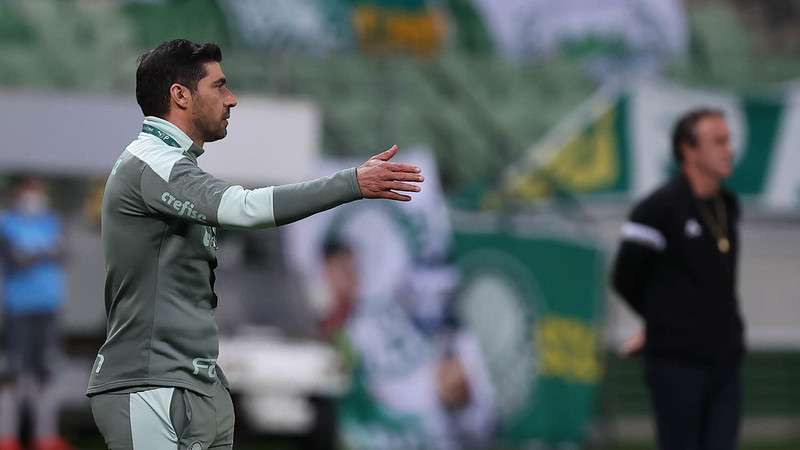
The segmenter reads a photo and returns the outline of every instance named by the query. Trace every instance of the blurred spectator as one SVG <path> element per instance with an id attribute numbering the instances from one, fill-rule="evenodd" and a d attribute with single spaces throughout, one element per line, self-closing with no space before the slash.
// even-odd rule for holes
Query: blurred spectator
<path id="1" fill-rule="evenodd" d="M 356 302 L 357 290 L 355 259 L 351 248 L 337 241 L 329 241 L 323 247 L 324 273 L 328 288 L 328 304 L 318 324 L 318 332 L 320 338 L 336 346 L 341 352 L 345 368 L 350 371 L 352 362 L 348 360 L 347 347 L 344 336 L 346 323 Z M 316 412 L 314 427 L 308 435 L 303 447 L 312 450 L 334 449 L 339 448 L 338 416 L 336 403 L 337 399 L 330 397 L 314 396 L 311 400 Z"/>
<path id="2" fill-rule="evenodd" d="M 0 450 L 16 450 L 21 448 L 18 437 L 21 403 L 26 400 L 32 414 L 34 450 L 65 450 L 71 447 L 58 435 L 58 401 L 51 378 L 54 363 L 59 352 L 58 316 L 65 299 L 65 276 L 62 264 L 63 255 L 62 226 L 59 217 L 49 209 L 49 199 L 42 180 L 34 177 L 23 177 L 13 183 L 11 207 L 0 216 L 0 246 L 4 271 L 3 303 L 5 316 L 4 339 L 5 357 L 0 395 Z"/>
<path id="3" fill-rule="evenodd" d="M 676 122 L 672 138 L 674 158 L 681 172 L 637 205 L 622 229 L 622 242 L 614 269 L 613 284 L 622 297 L 645 322 L 645 334 L 634 337 L 626 346 L 625 353 L 632 354 L 644 350 L 645 377 L 655 412 L 659 449 L 664 450 L 732 450 L 737 448 L 741 403 L 740 363 L 744 352 L 743 322 L 740 316 L 737 295 L 738 228 L 739 210 L 736 195 L 722 187 L 723 180 L 731 174 L 733 163 L 729 129 L 722 111 L 710 109 L 699 109 L 688 112 Z"/>
<path id="4" fill-rule="evenodd" d="M 437 308 L 443 313 L 436 318 L 429 314 L 420 317 L 407 307 L 414 304 L 406 296 L 420 297 L 443 304 L 448 302 L 444 299 L 431 299 L 453 291 L 452 270 L 445 271 L 445 277 L 428 276 L 423 278 L 442 281 L 451 288 L 437 289 L 435 281 L 419 286 L 412 283 L 395 301 L 404 304 L 402 308 L 375 309 L 375 305 L 365 307 L 358 299 L 358 273 L 355 251 L 347 244 L 336 240 L 324 245 L 324 272 L 329 290 L 329 304 L 320 326 L 322 338 L 336 342 L 343 353 L 346 364 L 355 377 L 366 376 L 366 380 L 352 380 L 356 390 L 366 381 L 366 390 L 378 404 L 370 406 L 371 413 L 360 412 L 361 417 L 384 417 L 374 422 L 391 428 L 413 417 L 423 424 L 423 447 L 432 445 L 438 449 L 478 448 L 487 443 L 493 430 L 494 406 L 493 390 L 476 340 L 466 331 L 457 327 L 455 321 L 444 315 L 445 308 Z M 422 357 L 422 365 L 401 379 L 388 382 L 371 371 L 385 371 L 386 361 L 398 357 L 382 354 L 393 351 L 400 353 L 411 349 L 399 339 L 424 346 L 413 349 Z M 431 395 L 435 398 L 414 400 L 414 397 Z M 406 337 L 395 335 L 399 330 L 405 330 Z M 408 323 L 411 327 L 397 326 L 398 322 Z M 382 350 L 375 354 L 375 341 Z M 381 346 L 380 342 L 390 342 L 388 347 Z M 398 402 L 398 394 L 406 399 Z"/>
<path id="5" fill-rule="evenodd" d="M 454 267 L 435 259 L 418 264 L 411 278 L 410 286 L 403 301 L 417 329 L 424 333 L 433 344 L 434 352 L 439 357 L 436 362 L 435 381 L 438 400 L 447 415 L 448 433 L 454 444 L 454 448 L 483 448 L 489 443 L 495 430 L 496 410 L 495 392 L 481 348 L 476 336 L 460 322 L 453 309 L 456 292 L 460 286 L 461 279 L 460 272 Z"/>
<path id="6" fill-rule="evenodd" d="M 324 257 L 324 272 L 328 285 L 330 299 L 328 308 L 320 323 L 320 333 L 322 338 L 329 341 L 334 341 L 345 326 L 356 300 L 357 294 L 357 280 L 355 255 L 350 247 L 338 241 L 330 241 L 325 244 L 323 249 Z"/>

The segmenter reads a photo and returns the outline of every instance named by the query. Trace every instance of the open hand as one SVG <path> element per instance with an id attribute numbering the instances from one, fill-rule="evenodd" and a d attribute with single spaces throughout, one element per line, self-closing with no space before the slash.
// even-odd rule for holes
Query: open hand
<path id="1" fill-rule="evenodd" d="M 621 357 L 628 358 L 638 356 L 644 349 L 646 343 L 645 332 L 642 330 L 635 335 L 628 339 L 623 345 L 621 352 Z"/>
<path id="2" fill-rule="evenodd" d="M 424 178 L 419 167 L 413 165 L 389 162 L 391 158 L 397 153 L 398 147 L 394 144 L 390 149 L 372 157 L 357 168 L 357 179 L 360 190 L 364 198 L 379 198 L 402 201 L 410 201 L 411 197 L 394 191 L 415 192 L 420 192 L 422 188 L 408 182 L 422 182 Z"/>

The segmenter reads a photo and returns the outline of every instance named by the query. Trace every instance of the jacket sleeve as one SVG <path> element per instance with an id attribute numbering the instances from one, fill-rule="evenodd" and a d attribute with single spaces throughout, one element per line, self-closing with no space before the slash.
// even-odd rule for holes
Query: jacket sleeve
<path id="1" fill-rule="evenodd" d="M 666 248 L 667 244 L 665 228 L 661 215 L 662 208 L 650 201 L 645 201 L 635 208 L 628 219 L 623 225 L 621 231 L 621 240 L 612 271 L 611 282 L 615 290 L 630 307 L 640 316 L 644 314 L 644 289 L 650 277 L 654 265 Z"/>
<path id="2" fill-rule="evenodd" d="M 168 175 L 157 173 L 148 166 L 144 168 L 141 178 L 141 192 L 145 203 L 151 212 L 189 221 L 232 228 L 263 228 L 286 224 L 350 201 L 362 198 L 357 186 L 355 169 L 347 169 L 330 176 L 302 183 L 248 189 L 216 178 L 204 171 L 189 159 L 184 157 L 174 162 Z"/>

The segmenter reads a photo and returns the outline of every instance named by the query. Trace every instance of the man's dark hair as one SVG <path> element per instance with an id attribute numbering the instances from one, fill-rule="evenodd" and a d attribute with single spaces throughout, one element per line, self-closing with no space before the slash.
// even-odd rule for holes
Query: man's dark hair
<path id="1" fill-rule="evenodd" d="M 705 107 L 691 110 L 687 112 L 678 119 L 673 129 L 672 138 L 672 151 L 675 162 L 679 165 L 684 161 L 682 150 L 683 145 L 696 146 L 697 144 L 696 126 L 704 118 L 713 116 L 724 117 L 724 112 L 719 109 Z"/>
<path id="2" fill-rule="evenodd" d="M 164 43 L 140 56 L 138 60 L 138 68 L 136 74 L 136 95 L 137 101 L 144 115 L 151 116 L 163 117 L 168 113 L 170 104 L 170 86 L 175 83 L 183 85 L 193 91 L 196 90 L 198 81 L 206 75 L 204 64 L 208 62 L 220 62 L 222 58 L 221 50 L 216 44 L 210 43 L 199 44 L 183 39 L 176 39 Z"/>

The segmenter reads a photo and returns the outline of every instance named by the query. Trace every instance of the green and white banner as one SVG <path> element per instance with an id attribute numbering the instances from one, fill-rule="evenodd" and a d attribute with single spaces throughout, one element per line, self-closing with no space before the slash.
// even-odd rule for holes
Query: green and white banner
<path id="1" fill-rule="evenodd" d="M 336 242 L 352 250 L 354 259 L 348 284 L 354 304 L 342 328 L 340 347 L 351 377 L 351 387 L 339 404 L 342 437 L 348 449 L 404 450 L 480 448 L 492 440 L 515 447 L 537 444 L 576 446 L 583 442 L 594 412 L 596 387 L 602 375 L 598 347 L 604 291 L 604 254 L 598 244 L 569 235 L 515 230 L 479 225 L 497 220 L 497 216 L 461 217 L 452 225 L 431 153 L 411 151 L 397 156 L 426 168 L 425 190 L 408 203 L 362 202 L 338 207 L 287 227 L 287 255 L 293 268 L 305 274 L 322 310 L 334 305 L 331 274 L 343 269 L 339 261 L 321 258 L 325 243 Z M 449 409 L 441 402 L 439 369 L 446 356 L 458 358 L 466 376 L 470 399 L 458 409 Z M 442 325 L 453 316 L 462 326 L 450 329 Z M 338 161 L 336 168 L 349 165 Z"/>
<path id="2" fill-rule="evenodd" d="M 788 96 L 787 106 L 782 113 L 780 126 L 774 141 L 774 151 L 769 159 L 766 179 L 763 184 L 762 201 L 771 208 L 780 209 L 800 210 L 800 89 L 796 89 Z"/>
<path id="3" fill-rule="evenodd" d="M 732 131 L 736 163 L 734 172 L 727 182 L 728 186 L 746 198 L 761 203 L 765 208 L 777 212 L 792 212 L 800 210 L 800 172 L 794 169 L 800 166 L 800 152 L 797 148 L 800 136 L 800 90 L 792 90 L 785 98 L 744 96 L 729 93 L 691 89 L 660 83 L 642 82 L 625 91 L 602 90 L 566 118 L 528 152 L 524 160 L 510 167 L 500 188 L 485 195 L 483 206 L 490 208 L 509 198 L 525 203 L 553 196 L 563 192 L 596 198 L 610 195 L 640 197 L 661 183 L 675 170 L 670 147 L 671 129 L 677 118 L 689 109 L 705 106 L 723 109 Z"/>
<path id="4" fill-rule="evenodd" d="M 458 311 L 466 325 L 477 334 L 495 386 L 499 421 L 498 442 L 513 448 L 542 444 L 547 448 L 578 448 L 584 440 L 595 411 L 596 390 L 602 376 L 598 347 L 604 291 L 604 254 L 596 243 L 558 237 L 551 234 L 531 235 L 530 230 L 522 233 L 499 229 L 486 232 L 462 231 L 455 234 L 456 257 L 464 275 L 464 285 L 458 301 Z"/>

